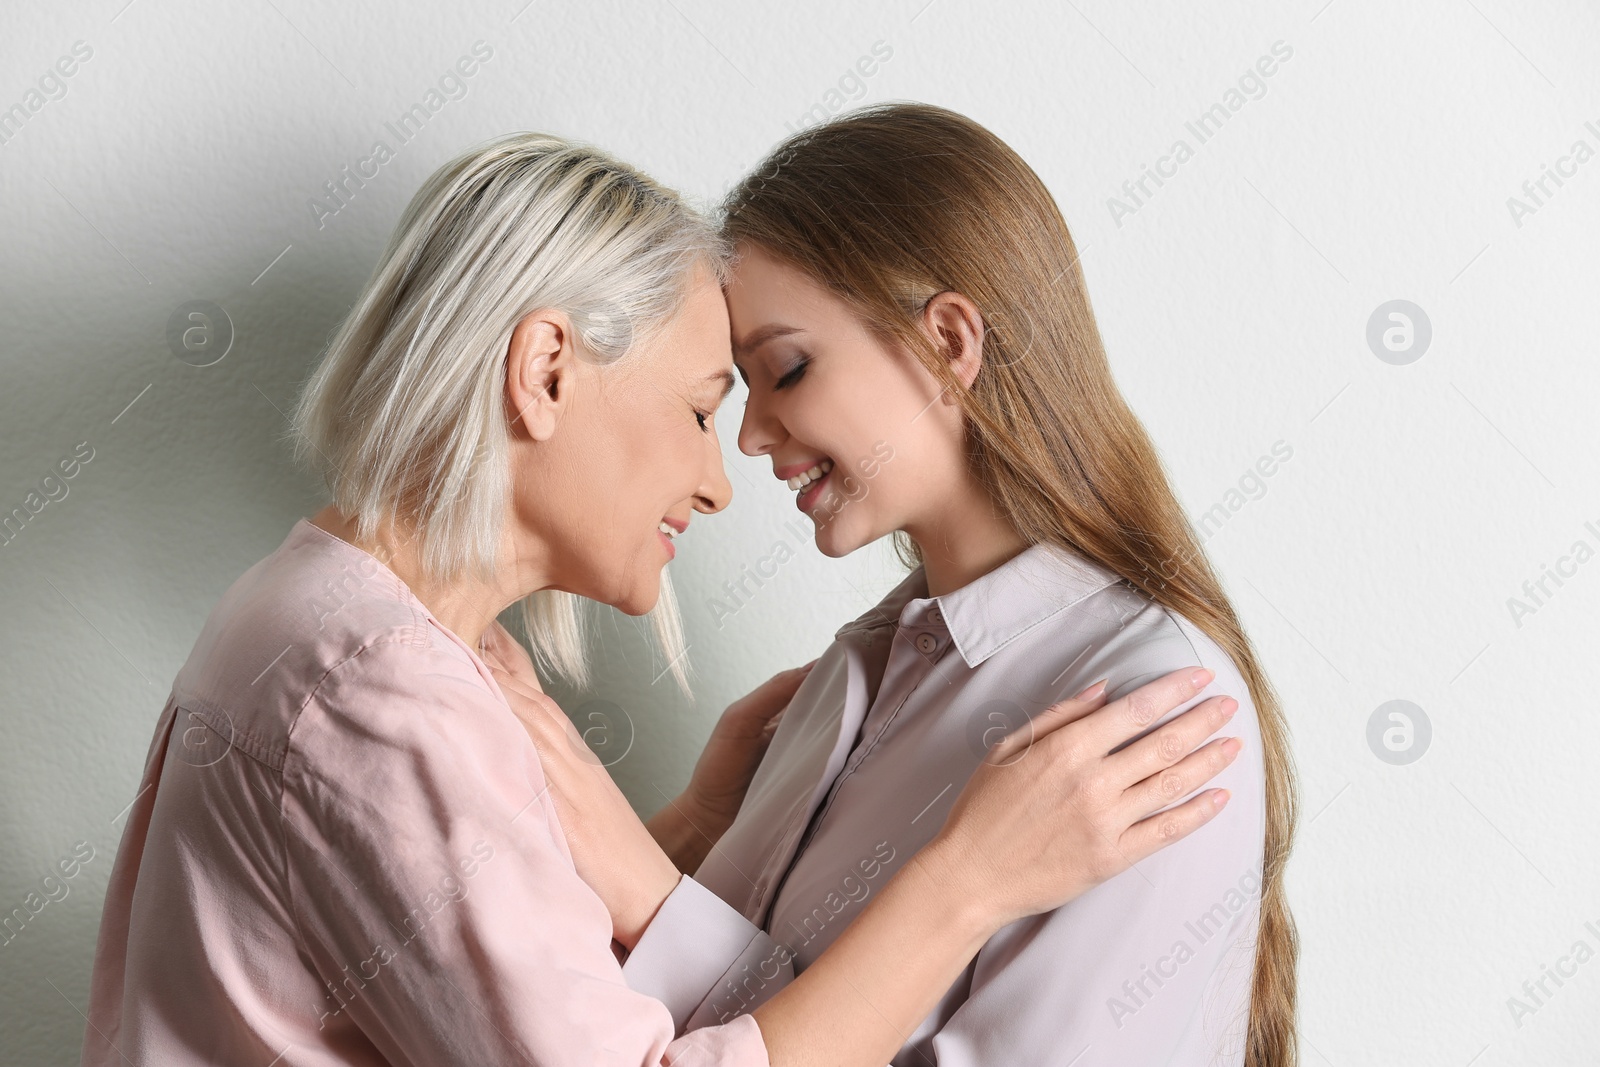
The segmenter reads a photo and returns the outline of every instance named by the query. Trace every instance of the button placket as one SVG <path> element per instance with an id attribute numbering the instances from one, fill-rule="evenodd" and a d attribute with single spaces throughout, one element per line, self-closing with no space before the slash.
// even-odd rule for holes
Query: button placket
<path id="1" fill-rule="evenodd" d="M 779 848 L 765 859 L 756 883 L 757 914 L 763 926 L 769 922 L 772 909 L 784 883 L 798 858 L 809 841 L 810 831 L 816 825 L 815 818 L 808 821 L 803 814 L 804 805 L 798 807 L 788 823 Z M 787 855 L 788 859 L 779 871 L 774 862 L 776 856 Z M 802 839 L 796 844 L 797 837 Z"/>
<path id="2" fill-rule="evenodd" d="M 932 661 L 923 655 L 920 671 L 912 671 L 915 661 L 908 664 L 901 649 L 892 650 L 880 682 L 879 699 L 884 696 L 883 684 L 891 682 L 897 687 L 904 686 L 902 694 L 872 734 L 867 734 L 867 727 L 872 724 L 874 710 L 870 709 L 863 723 L 861 740 L 848 758 L 807 828 L 795 853 L 796 857 L 803 852 L 825 819 L 843 785 L 878 746 L 897 719 L 901 711 L 931 670 Z"/>
<path id="3" fill-rule="evenodd" d="M 860 739 L 799 836 L 798 844 L 788 851 L 789 861 L 781 871 L 770 870 L 764 873 L 764 900 L 761 910 L 763 924 L 770 921 L 792 871 L 824 823 L 845 783 L 885 739 L 905 705 L 934 670 L 937 657 L 918 647 L 918 638 L 934 640 L 936 652 L 943 644 L 938 637 L 923 631 L 913 638 L 905 627 L 888 634 L 891 647 L 880 678 L 877 695 L 862 722 Z M 897 689 L 901 694 L 870 735 L 877 707 L 888 705 L 883 698 Z M 899 638 L 907 638 L 912 648 L 905 648 Z"/>
<path id="4" fill-rule="evenodd" d="M 915 658 L 908 659 L 908 651 L 898 647 L 892 650 L 884 674 L 883 683 L 893 682 L 894 688 L 901 688 L 901 695 L 869 738 L 864 729 L 872 723 L 873 714 L 870 710 L 863 724 L 862 740 L 847 761 L 834 785 L 827 802 L 831 804 L 832 796 L 840 786 L 880 744 L 897 719 L 902 709 L 932 671 L 935 660 L 917 646 L 917 639 L 912 639 L 911 644 L 918 654 Z M 933 637 L 924 632 L 917 637 Z"/>

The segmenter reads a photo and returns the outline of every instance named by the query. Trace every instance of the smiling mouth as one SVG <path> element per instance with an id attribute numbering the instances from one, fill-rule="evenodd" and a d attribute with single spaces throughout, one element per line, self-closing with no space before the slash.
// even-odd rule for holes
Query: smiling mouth
<path id="1" fill-rule="evenodd" d="M 819 482 L 832 470 L 834 465 L 831 459 L 824 458 L 811 468 L 786 480 L 788 487 L 792 490 L 804 490 L 810 483 Z"/>
<path id="2" fill-rule="evenodd" d="M 798 508 L 803 511 L 809 511 L 820 498 L 825 484 L 834 468 L 833 460 L 824 458 L 808 470 L 789 478 L 786 483 L 790 489 L 798 491 L 796 502 Z"/>
<path id="3" fill-rule="evenodd" d="M 675 558 L 676 552 L 673 542 L 675 538 L 686 530 L 688 525 L 687 521 L 679 521 L 664 517 L 658 524 L 657 535 L 660 542 L 665 548 L 669 558 Z"/>

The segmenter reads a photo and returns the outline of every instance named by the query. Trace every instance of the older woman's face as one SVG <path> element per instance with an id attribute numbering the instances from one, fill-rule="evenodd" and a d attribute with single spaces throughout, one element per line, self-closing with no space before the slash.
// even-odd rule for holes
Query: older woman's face
<path id="1" fill-rule="evenodd" d="M 684 306 L 671 322 L 639 342 L 619 365 L 603 366 L 576 360 L 552 431 L 529 462 L 520 463 L 515 493 L 517 511 L 525 527 L 535 530 L 558 588 L 604 602 L 634 616 L 650 610 L 659 598 L 661 569 L 676 553 L 671 539 L 686 530 L 694 511 L 709 514 L 725 508 L 732 497 L 716 432 L 715 413 L 734 382 L 726 307 L 718 284 L 710 272 L 700 271 L 692 279 Z"/>

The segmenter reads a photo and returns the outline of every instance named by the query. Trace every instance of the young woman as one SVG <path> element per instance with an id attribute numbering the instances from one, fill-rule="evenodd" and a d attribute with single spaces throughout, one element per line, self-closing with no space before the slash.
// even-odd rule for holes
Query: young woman
<path id="1" fill-rule="evenodd" d="M 1021 735 L 1001 742 L 916 860 L 876 879 L 876 898 L 809 970 L 753 1013 L 680 1035 L 668 1007 L 627 987 L 616 954 L 648 935 L 656 909 L 704 909 L 601 771 L 578 793 L 586 819 L 612 822 L 618 852 L 654 851 L 628 872 L 635 908 L 580 839 L 570 848 L 546 772 L 582 748 L 559 709 L 523 698 L 560 730 L 531 742 L 485 661 L 510 645 L 495 616 L 531 596 L 540 653 L 581 668 L 571 628 L 575 596 L 643 615 L 662 601 L 663 567 L 692 512 L 720 511 L 730 494 L 709 416 L 734 382 L 717 236 L 671 193 L 601 153 L 541 135 L 506 136 L 443 167 L 420 190 L 295 411 L 297 441 L 325 475 L 335 503 L 292 528 L 282 544 L 232 585 L 212 612 L 161 713 L 108 887 L 91 986 L 83 1064 L 531 1064 L 881 1064 L 996 929 L 1070 899 L 1207 822 L 1221 806 L 1217 789 L 1167 811 L 1166 780 L 1192 791 L 1229 762 L 1219 740 L 1193 751 L 1226 720 L 1229 701 L 1214 699 L 1115 755 L 1129 721 L 1186 704 L 1211 677 L 1191 666 L 1117 702 L 1091 686 L 1044 717 L 1031 748 Z M 692 784 L 683 810 L 697 818 L 726 783 L 726 761 L 711 752 L 712 783 Z M 755 712 L 784 702 L 797 674 L 756 699 Z M 667 647 L 682 640 L 663 615 Z"/>
<path id="2" fill-rule="evenodd" d="M 868 109 L 795 135 L 729 195 L 724 229 L 737 257 L 727 294 L 736 363 L 750 390 L 739 439 L 745 453 L 767 457 L 815 524 L 818 549 L 839 557 L 890 533 L 916 570 L 874 608 L 842 627 L 787 709 L 733 825 L 717 841 L 695 878 L 740 912 L 742 924 L 717 907 L 666 910 L 626 963 L 631 982 L 676 1006 L 690 1028 L 736 1018 L 806 972 L 855 922 L 883 879 L 935 835 L 957 792 L 982 762 L 986 736 L 1014 727 L 1096 677 L 1120 693 L 1181 664 L 1199 662 L 1243 702 L 1232 724 L 1244 755 L 1217 779 L 1234 794 L 1228 818 L 1054 911 L 1000 930 L 904 1039 L 892 1063 L 971 1067 L 1027 1063 L 1292 1065 L 1297 941 L 1282 882 L 1295 813 L 1284 717 L 1243 631 L 1172 492 L 1149 438 L 1114 386 L 1068 228 L 1042 181 L 1009 147 L 975 122 L 933 106 L 895 105 Z M 684 968 L 685 946 L 701 946 L 702 965 Z"/>

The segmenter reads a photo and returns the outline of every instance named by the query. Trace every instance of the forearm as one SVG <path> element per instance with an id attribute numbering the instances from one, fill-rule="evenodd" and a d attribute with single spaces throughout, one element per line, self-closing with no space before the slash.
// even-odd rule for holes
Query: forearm
<path id="1" fill-rule="evenodd" d="M 812 1065 L 854 1065 L 881 1067 L 896 1053 L 997 928 L 989 915 L 971 902 L 971 895 L 933 874 L 937 861 L 923 850 L 893 877 L 823 954 L 788 985 L 752 1013 L 760 1027 L 773 1067 L 808 1067 Z"/>
<path id="2" fill-rule="evenodd" d="M 680 872 L 691 874 L 697 870 L 727 827 L 724 823 L 699 812 L 681 794 L 667 803 L 645 823 L 646 829 Z"/>

